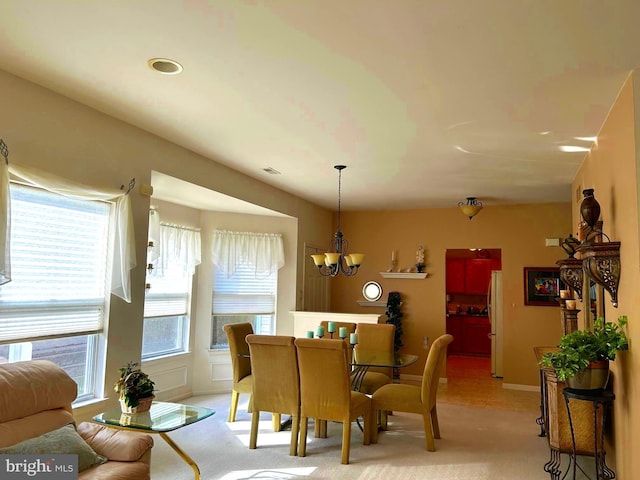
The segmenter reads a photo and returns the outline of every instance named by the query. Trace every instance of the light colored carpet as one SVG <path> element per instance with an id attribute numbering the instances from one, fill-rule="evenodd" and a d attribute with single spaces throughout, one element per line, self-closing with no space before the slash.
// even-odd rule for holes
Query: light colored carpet
<path id="1" fill-rule="evenodd" d="M 297 478 L 383 480 L 481 480 L 541 480 L 550 478 L 543 468 L 549 457 L 547 438 L 538 437 L 539 429 L 535 422 L 537 412 L 521 412 L 438 403 L 442 439 L 436 441 L 436 452 L 426 452 L 421 416 L 397 413 L 389 417 L 389 431 L 380 433 L 378 445 L 362 446 L 362 434 L 354 422 L 352 430 L 350 465 L 340 465 L 341 423 L 329 423 L 327 439 L 315 439 L 310 423 L 306 458 L 288 456 L 290 431 L 272 433 L 269 413 L 262 416 L 257 450 L 248 450 L 248 443 L 251 417 L 246 412 L 246 398 L 239 408 L 237 422 L 226 423 L 230 394 L 188 398 L 182 403 L 205 406 L 217 410 L 215 415 L 200 422 L 170 433 L 171 437 L 199 464 L 203 480 L 223 479 L 232 480 L 256 478 L 279 479 Z M 159 436 L 154 436 L 155 444 L 152 455 L 152 479 L 157 480 L 185 480 L 194 478 L 193 471 Z M 563 454 L 563 469 L 568 461 Z"/>

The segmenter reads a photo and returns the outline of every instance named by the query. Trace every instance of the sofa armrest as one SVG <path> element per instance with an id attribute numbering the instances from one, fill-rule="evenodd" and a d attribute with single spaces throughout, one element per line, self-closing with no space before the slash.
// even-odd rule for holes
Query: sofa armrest
<path id="1" fill-rule="evenodd" d="M 90 446 L 99 454 L 113 461 L 139 461 L 153 446 L 153 440 L 150 435 L 136 432 L 119 430 L 102 425 L 86 422 L 82 422 L 77 426 L 77 431 Z"/>

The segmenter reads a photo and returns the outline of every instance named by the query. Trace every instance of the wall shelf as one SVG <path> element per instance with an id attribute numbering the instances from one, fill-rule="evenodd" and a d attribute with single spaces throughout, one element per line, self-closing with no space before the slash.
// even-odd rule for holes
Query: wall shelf
<path id="1" fill-rule="evenodd" d="M 428 273 L 424 272 L 420 273 L 414 272 L 379 272 L 383 278 L 396 279 L 424 279 L 428 277 Z"/>
<path id="2" fill-rule="evenodd" d="M 358 300 L 357 302 L 360 306 L 365 307 L 386 307 L 387 305 L 387 301 L 376 301 Z"/>

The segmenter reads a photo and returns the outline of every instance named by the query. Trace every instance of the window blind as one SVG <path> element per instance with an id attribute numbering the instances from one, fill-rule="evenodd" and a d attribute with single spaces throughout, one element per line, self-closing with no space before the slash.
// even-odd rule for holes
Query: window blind
<path id="1" fill-rule="evenodd" d="M 228 278 L 221 268 L 215 268 L 214 280 L 212 314 L 217 315 L 230 315 L 247 314 L 266 315 L 273 314 L 275 310 L 277 279 L 277 272 L 264 277 L 255 278 L 255 270 L 251 265 L 243 264 L 238 266 L 234 274 Z"/>
<path id="2" fill-rule="evenodd" d="M 11 183 L 11 235 L 12 281 L 0 287 L 0 342 L 99 332 L 103 329 L 108 279 L 108 256 L 110 203 L 72 199 L 35 188 Z"/>

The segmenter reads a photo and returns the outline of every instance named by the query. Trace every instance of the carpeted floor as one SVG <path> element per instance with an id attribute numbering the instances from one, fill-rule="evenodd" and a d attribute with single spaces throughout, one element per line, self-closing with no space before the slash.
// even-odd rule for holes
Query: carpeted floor
<path id="1" fill-rule="evenodd" d="M 543 468 L 549 457 L 548 439 L 538 436 L 540 430 L 535 421 L 539 414 L 539 393 L 508 390 L 503 389 L 500 380 L 492 379 L 486 370 L 486 360 L 450 359 L 449 381 L 438 390 L 438 409 L 442 439 L 436 441 L 436 452 L 426 452 L 421 416 L 395 412 L 389 419 L 389 430 L 380 433 L 378 445 L 362 446 L 362 434 L 354 422 L 352 432 L 350 465 L 340 464 L 341 423 L 329 423 L 327 439 L 313 439 L 313 425 L 310 424 L 306 458 L 289 457 L 290 431 L 272 433 L 270 414 L 262 414 L 257 449 L 248 450 L 251 415 L 246 412 L 247 397 L 242 395 L 236 423 L 227 423 L 230 394 L 186 398 L 183 403 L 204 406 L 215 409 L 217 413 L 208 419 L 170 433 L 170 437 L 192 457 L 201 469 L 202 480 L 275 479 L 310 478 L 319 479 L 396 480 L 542 480 L 550 478 Z M 160 437 L 154 436 L 155 444 L 152 455 L 152 480 L 193 480 L 193 471 Z M 593 460 L 584 457 L 587 473 Z M 563 469 L 569 459 L 563 455 Z"/>

